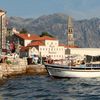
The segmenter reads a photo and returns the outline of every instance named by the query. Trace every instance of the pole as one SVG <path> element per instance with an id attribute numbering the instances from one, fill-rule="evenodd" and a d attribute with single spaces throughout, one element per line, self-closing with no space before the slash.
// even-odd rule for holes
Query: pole
<path id="1" fill-rule="evenodd" d="M 0 41 L 1 39 L 0 44 L 0 55 L 2 55 L 2 14 L 0 17 L 1 25 L 0 30 L 1 30 L 0 34 L 1 32 L 0 37 Z"/>
<path id="2" fill-rule="evenodd" d="M 0 38 L 1 36 L 0 40 L 1 38 L 0 45 L 0 55 L 2 55 L 2 33 L 3 35 L 2 30 L 2 23 L 3 25 L 2 20 L 3 15 L 7 14 L 5 13 L 7 12 L 3 13 L 0 17 L 1 23 L 1 28 L 0 26 L 1 31 Z"/>
<path id="3" fill-rule="evenodd" d="M 40 64 L 42 65 L 43 64 L 41 52 L 40 53 Z"/>

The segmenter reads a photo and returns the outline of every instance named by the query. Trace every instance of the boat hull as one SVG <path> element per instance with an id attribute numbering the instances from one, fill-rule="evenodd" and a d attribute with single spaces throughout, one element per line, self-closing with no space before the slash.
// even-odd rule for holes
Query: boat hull
<path id="1" fill-rule="evenodd" d="M 70 68 L 67 66 L 56 65 L 50 64 L 46 64 L 48 65 L 45 65 L 49 75 L 55 77 L 59 77 L 66 78 L 64 77 L 73 78 L 75 77 L 76 78 L 95 78 L 100 77 L 100 68 Z"/>

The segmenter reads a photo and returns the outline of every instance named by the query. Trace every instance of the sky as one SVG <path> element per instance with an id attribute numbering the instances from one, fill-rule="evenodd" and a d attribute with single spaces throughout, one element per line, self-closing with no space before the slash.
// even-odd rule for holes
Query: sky
<path id="1" fill-rule="evenodd" d="M 55 13 L 63 13 L 71 16 L 76 19 L 89 19 L 95 17 L 96 17 L 100 18 L 100 0 L 1 0 L 0 3 L 0 9 L 2 9 L 6 11 L 7 11 L 7 16 L 14 16 L 26 18 L 35 18 L 39 17 L 43 15 L 47 15 Z"/>

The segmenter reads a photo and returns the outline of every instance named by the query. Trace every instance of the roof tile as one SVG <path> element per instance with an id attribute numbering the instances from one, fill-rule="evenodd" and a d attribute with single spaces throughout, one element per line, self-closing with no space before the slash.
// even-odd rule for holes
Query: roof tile
<path id="1" fill-rule="evenodd" d="M 35 40 L 33 39 L 39 38 L 39 36 L 35 34 L 26 34 L 22 33 L 24 34 L 16 34 L 17 36 L 25 40 Z"/>
<path id="2" fill-rule="evenodd" d="M 35 41 L 37 42 L 33 42 L 29 44 L 28 43 L 28 47 L 38 46 L 43 45 L 45 44 L 41 41 Z"/>

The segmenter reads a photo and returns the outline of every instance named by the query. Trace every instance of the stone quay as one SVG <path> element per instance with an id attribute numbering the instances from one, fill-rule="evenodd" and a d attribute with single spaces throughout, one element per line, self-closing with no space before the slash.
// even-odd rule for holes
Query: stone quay
<path id="1" fill-rule="evenodd" d="M 32 74 L 30 75 L 40 75 L 47 74 L 47 72 L 44 65 L 40 64 L 32 64 L 28 65 L 27 62 L 27 60 L 25 59 L 21 59 L 19 58 L 15 59 L 9 58 L 11 62 L 12 60 L 12 63 L 10 64 L 4 63 L 0 63 L 0 78 L 1 80 L 4 79 L 15 76 L 20 75 L 24 75 L 22 74 L 27 75 L 28 73 L 28 75 Z"/>

